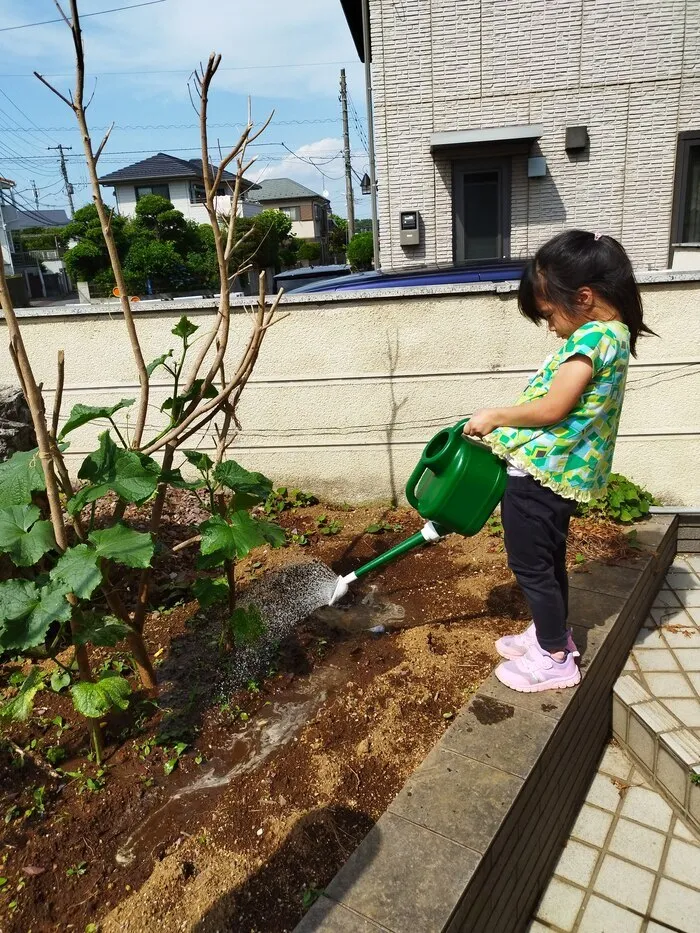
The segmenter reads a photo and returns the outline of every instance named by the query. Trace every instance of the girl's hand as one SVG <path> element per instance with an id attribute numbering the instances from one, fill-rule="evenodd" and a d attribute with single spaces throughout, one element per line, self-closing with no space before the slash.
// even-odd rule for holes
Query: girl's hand
<path id="1" fill-rule="evenodd" d="M 463 428 L 463 434 L 469 436 L 483 437 L 492 432 L 495 428 L 500 426 L 500 421 L 497 409 L 487 408 L 476 411 L 471 417 L 469 421 Z"/>

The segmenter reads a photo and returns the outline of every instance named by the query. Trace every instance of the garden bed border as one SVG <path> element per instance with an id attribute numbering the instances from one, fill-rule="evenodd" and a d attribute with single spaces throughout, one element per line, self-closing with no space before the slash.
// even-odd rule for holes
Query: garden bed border
<path id="1" fill-rule="evenodd" d="M 571 623 L 582 654 L 583 680 L 576 690 L 517 695 L 500 684 L 492 673 L 469 702 L 296 928 L 295 933 L 518 933 L 526 928 L 572 826 L 611 731 L 612 689 L 676 550 L 679 521 L 676 515 L 657 515 L 635 529 L 641 557 L 615 565 L 592 564 L 571 575 Z"/>

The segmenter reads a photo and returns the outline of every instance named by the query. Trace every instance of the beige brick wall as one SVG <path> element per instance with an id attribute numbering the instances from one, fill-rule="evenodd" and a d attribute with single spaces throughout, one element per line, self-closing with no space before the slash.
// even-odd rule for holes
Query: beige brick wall
<path id="1" fill-rule="evenodd" d="M 530 254 L 543 240 L 567 226 L 595 228 L 619 237 L 640 269 L 666 268 L 668 259 L 677 132 L 700 128 L 700 0 L 374 0 L 370 0 L 382 266 L 396 269 L 420 262 L 450 262 L 453 248 L 452 155 L 430 153 L 431 132 L 534 123 L 545 127 L 538 147 L 547 160 L 547 178 L 527 180 L 525 154 L 512 157 L 511 254 L 515 257 Z M 403 209 L 419 209 L 423 222 L 423 242 L 420 248 L 402 248 L 398 241 L 398 214 Z M 563 150 L 566 126 L 587 124 L 591 141 L 588 155 L 571 157 Z"/>

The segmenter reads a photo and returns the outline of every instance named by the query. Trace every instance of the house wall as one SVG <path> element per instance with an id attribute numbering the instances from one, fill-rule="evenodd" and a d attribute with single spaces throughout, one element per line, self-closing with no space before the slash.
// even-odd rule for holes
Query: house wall
<path id="1" fill-rule="evenodd" d="M 190 202 L 190 182 L 182 180 L 174 181 L 156 181 L 152 183 L 168 184 L 170 195 L 170 199 L 175 209 L 179 211 L 186 217 L 200 224 L 206 224 L 210 222 L 205 206 L 201 204 L 194 204 Z M 136 197 L 136 187 L 134 183 L 114 187 L 119 212 L 122 216 L 131 217 L 135 216 L 137 202 Z M 238 207 L 238 216 L 252 217 L 260 213 L 261 208 L 256 203 L 240 201 Z M 215 198 L 215 205 L 218 212 L 225 213 L 230 210 L 230 199 L 227 195 Z M 145 181 L 143 185 L 148 185 L 149 181 Z"/>
<path id="2" fill-rule="evenodd" d="M 14 275 L 14 270 L 12 258 L 12 253 L 3 215 L 2 210 L 2 206 L 0 203 L 0 246 L 2 253 L 5 273 L 8 275 Z"/>
<path id="3" fill-rule="evenodd" d="M 248 468 L 269 473 L 278 482 L 299 486 L 339 501 L 381 500 L 402 489 L 427 440 L 444 424 L 453 423 L 481 406 L 511 403 L 557 340 L 518 315 L 515 292 L 503 284 L 498 289 L 473 286 L 336 295 L 323 301 L 313 296 L 287 296 L 283 310 L 290 315 L 268 331 L 253 378 L 244 392 L 239 412 L 243 429 L 232 454 Z M 614 467 L 653 491 L 665 504 L 700 505 L 700 384 L 700 280 L 642 285 L 646 321 L 660 336 L 640 339 L 639 358 L 632 363 Z M 74 404 L 111 404 L 122 398 L 138 398 L 138 384 L 125 328 L 115 303 L 79 312 L 63 308 L 20 311 L 25 343 L 48 404 L 54 397 L 56 347 L 65 348 L 66 384 L 62 413 L 65 419 Z M 174 345 L 171 329 L 184 312 L 205 330 L 216 314 L 213 302 L 141 303 L 134 309 L 145 358 L 150 361 Z M 72 434 L 68 456 L 74 474 L 105 425 L 90 425 Z M 239 301 L 233 310 L 229 372 L 249 330 L 249 316 Z M 153 379 L 148 434 L 155 435 L 161 427 L 158 412 L 168 390 L 162 369 Z M 0 384 L 15 381 L 8 357 L 0 354 Z M 128 429 L 120 413 L 119 428 Z"/>
<path id="4" fill-rule="evenodd" d="M 297 205 L 300 209 L 300 221 L 292 221 L 291 234 L 300 239 L 322 240 L 320 225 L 314 220 L 314 201 L 300 198 L 296 200 L 292 199 L 278 200 L 280 201 L 267 200 L 261 204 L 263 210 L 279 210 Z"/>
<path id="5" fill-rule="evenodd" d="M 432 158 L 429 143 L 431 132 L 541 123 L 545 131 L 533 153 L 547 157 L 548 176 L 527 181 L 526 154 L 513 157 L 511 256 L 528 256 L 546 239 L 566 227 L 578 226 L 602 231 L 621 239 L 639 270 L 668 267 L 676 140 L 680 131 L 700 128 L 700 3 L 696 0 L 631 0 L 613 4 L 605 0 L 405 0 L 370 0 L 382 266 L 396 269 L 420 262 L 452 261 L 452 154 Z M 397 241 L 400 210 L 420 210 L 425 231 L 421 248 L 402 248 Z M 564 144 L 566 126 L 587 125 L 591 147 L 587 155 L 566 155 Z"/>

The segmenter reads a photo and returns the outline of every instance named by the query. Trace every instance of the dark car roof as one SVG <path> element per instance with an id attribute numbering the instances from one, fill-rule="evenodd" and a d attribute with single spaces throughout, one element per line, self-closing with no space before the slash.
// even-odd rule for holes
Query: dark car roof
<path id="1" fill-rule="evenodd" d="M 368 290 L 422 286 L 508 281 L 519 279 L 525 266 L 525 260 L 517 261 L 465 266 L 425 267 L 411 270 L 393 271 L 372 271 L 352 274 L 319 281 L 290 290 L 290 294 L 333 292 L 356 290 Z"/>

